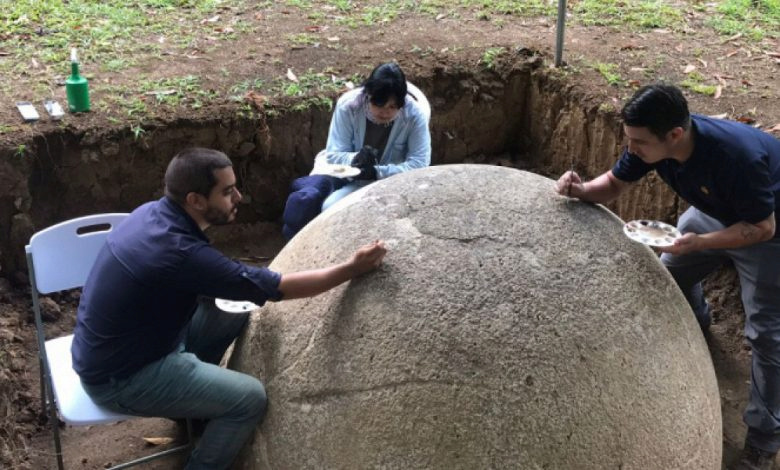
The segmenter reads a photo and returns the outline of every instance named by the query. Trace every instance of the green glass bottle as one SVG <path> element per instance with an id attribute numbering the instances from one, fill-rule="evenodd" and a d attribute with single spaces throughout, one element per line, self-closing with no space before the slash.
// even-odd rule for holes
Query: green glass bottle
<path id="1" fill-rule="evenodd" d="M 79 75 L 79 65 L 76 54 L 76 49 L 72 49 L 71 54 L 71 75 L 65 82 L 67 99 L 71 113 L 85 112 L 90 110 L 90 105 L 88 85 L 87 79 Z"/>

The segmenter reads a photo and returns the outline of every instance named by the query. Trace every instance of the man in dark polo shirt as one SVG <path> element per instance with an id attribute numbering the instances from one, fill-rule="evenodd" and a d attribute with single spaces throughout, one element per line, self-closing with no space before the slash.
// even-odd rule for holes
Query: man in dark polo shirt
<path id="1" fill-rule="evenodd" d="M 268 301 L 314 296 L 377 267 L 387 252 L 380 241 L 359 248 L 348 261 L 323 269 L 284 274 L 235 262 L 212 247 L 203 232 L 208 226 L 232 223 L 240 197 L 231 161 L 222 152 L 196 147 L 182 151 L 171 160 L 165 175 L 165 197 L 141 206 L 109 234 L 84 287 L 79 307 L 72 348 L 73 364 L 88 394 L 100 405 L 129 415 L 208 419 L 201 439 L 188 460 L 187 469 L 226 469 L 265 414 L 266 396 L 263 386 L 257 378 L 217 366 L 223 353 L 244 327 L 249 314 L 225 313 L 214 307 L 213 297 L 250 301 L 260 305 Z"/>
<path id="2" fill-rule="evenodd" d="M 749 430 L 737 469 L 770 469 L 780 445 L 780 231 L 776 231 L 777 215 L 780 204 L 780 142 L 769 134 L 741 123 L 689 114 L 687 103 L 679 89 L 666 85 L 651 85 L 639 89 L 621 112 L 629 145 L 613 169 L 584 184 L 576 173 L 567 172 L 556 182 L 557 193 L 603 204 L 615 198 L 634 182 L 653 170 L 691 206 L 679 219 L 678 228 L 683 235 L 672 247 L 662 248 L 661 260 L 671 273 L 690 304 L 702 329 L 706 331 L 711 321 L 709 309 L 701 288 L 701 279 L 725 263 L 732 261 L 739 274 L 743 304 L 746 312 L 745 335 L 752 348 L 750 400 L 743 416 Z"/>

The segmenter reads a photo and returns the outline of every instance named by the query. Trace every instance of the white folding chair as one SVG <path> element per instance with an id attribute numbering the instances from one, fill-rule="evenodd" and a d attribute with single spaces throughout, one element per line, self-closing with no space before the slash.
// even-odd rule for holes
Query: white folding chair
<path id="1" fill-rule="evenodd" d="M 58 467 L 63 470 L 64 466 L 59 433 L 58 409 L 64 423 L 80 426 L 115 422 L 135 417 L 118 414 L 96 405 L 85 392 L 78 376 L 72 367 L 70 348 L 73 335 L 46 340 L 42 322 L 39 295 L 82 287 L 108 235 L 129 214 L 114 213 L 86 216 L 59 223 L 34 234 L 25 248 L 27 258 L 38 344 L 42 409 L 48 416 L 52 427 Z M 125 468 L 189 449 L 192 443 L 191 423 L 187 420 L 188 443 L 112 467 L 112 470 Z"/>

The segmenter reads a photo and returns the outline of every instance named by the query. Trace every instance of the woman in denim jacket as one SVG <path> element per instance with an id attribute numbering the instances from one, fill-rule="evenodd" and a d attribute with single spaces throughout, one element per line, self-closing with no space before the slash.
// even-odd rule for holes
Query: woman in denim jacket
<path id="1" fill-rule="evenodd" d="M 389 177 L 396 174 L 430 165 L 431 143 L 429 128 L 430 106 L 425 96 L 417 87 L 407 82 L 401 69 L 395 62 L 379 64 L 361 86 L 346 93 L 339 98 L 331 122 L 326 148 L 316 156 L 312 175 L 325 173 L 324 169 L 329 164 L 351 165 L 360 169 L 360 173 L 326 198 L 322 205 L 323 211 L 342 198 L 373 181 Z"/>

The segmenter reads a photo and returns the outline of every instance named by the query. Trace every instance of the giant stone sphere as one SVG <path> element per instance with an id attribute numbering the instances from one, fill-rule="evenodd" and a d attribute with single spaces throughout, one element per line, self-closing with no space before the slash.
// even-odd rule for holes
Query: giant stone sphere
<path id="1" fill-rule="evenodd" d="M 325 266 L 346 260 L 358 246 L 382 238 L 390 248 L 382 268 L 316 297 L 271 303 L 256 312 L 235 351 L 231 366 L 264 380 L 269 398 L 269 411 L 253 442 L 243 451 L 237 467 L 247 469 L 643 469 L 721 469 L 721 417 L 717 385 L 709 352 L 686 300 L 651 250 L 624 237 L 619 219 L 602 207 L 566 199 L 554 194 L 552 180 L 519 170 L 479 165 L 448 165 L 413 171 L 371 184 L 320 215 L 282 250 L 270 267 L 284 273 Z"/>

